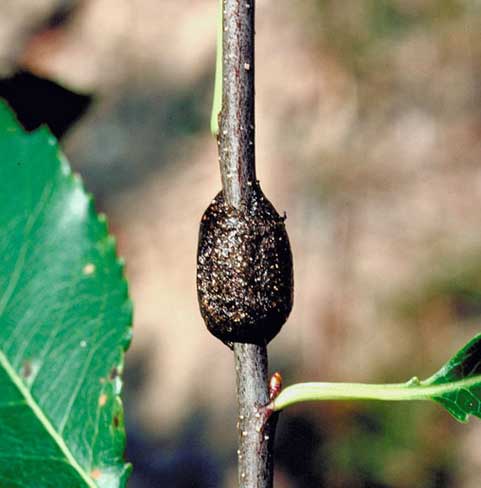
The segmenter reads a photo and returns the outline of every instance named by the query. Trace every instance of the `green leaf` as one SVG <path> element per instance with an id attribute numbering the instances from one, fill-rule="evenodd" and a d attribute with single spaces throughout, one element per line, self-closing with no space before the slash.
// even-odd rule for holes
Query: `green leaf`
<path id="1" fill-rule="evenodd" d="M 470 341 L 436 373 L 428 379 L 421 383 L 426 386 L 435 385 L 456 386 L 453 388 L 448 388 L 439 395 L 434 395 L 430 398 L 438 402 L 450 412 L 455 418 L 461 422 L 466 422 L 471 414 L 481 418 L 481 333 Z"/>
<path id="2" fill-rule="evenodd" d="M 31 488 L 124 487 L 131 467 L 123 461 L 125 434 L 120 398 L 121 382 L 119 377 L 122 367 L 124 352 L 130 342 L 132 310 L 122 265 L 116 257 L 115 242 L 108 232 L 105 218 L 96 214 L 91 197 L 86 194 L 78 177 L 73 175 L 54 138 L 45 127 L 28 135 L 18 124 L 8 108 L 0 102 L 0 487 L 5 488 Z"/>
<path id="3" fill-rule="evenodd" d="M 422 381 L 415 377 L 405 383 L 395 384 L 324 383 L 303 383 L 292 385 L 281 391 L 279 395 L 268 405 L 268 409 L 278 411 L 290 405 L 308 401 L 339 400 L 375 400 L 392 401 L 433 400 L 439 403 L 445 408 L 460 422 L 466 422 L 471 414 L 481 418 L 481 333 L 469 342 L 435 374 L 426 380 Z"/>

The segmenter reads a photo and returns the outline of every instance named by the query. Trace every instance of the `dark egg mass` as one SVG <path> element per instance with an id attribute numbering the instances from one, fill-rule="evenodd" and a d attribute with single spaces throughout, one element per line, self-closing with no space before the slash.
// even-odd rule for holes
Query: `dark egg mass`
<path id="1" fill-rule="evenodd" d="M 292 255 L 284 222 L 256 183 L 253 187 L 248 200 L 237 210 L 226 204 L 222 191 L 218 194 L 204 213 L 200 226 L 197 262 L 197 290 L 201 314 L 210 332 L 231 347 L 234 342 L 266 344 L 278 333 L 290 313 L 293 303 L 293 272 Z"/>

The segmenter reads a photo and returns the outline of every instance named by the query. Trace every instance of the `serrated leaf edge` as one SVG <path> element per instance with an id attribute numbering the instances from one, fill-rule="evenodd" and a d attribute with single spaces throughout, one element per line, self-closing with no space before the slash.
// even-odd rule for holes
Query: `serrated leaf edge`
<path id="1" fill-rule="evenodd" d="M 122 305 L 129 305 L 129 322 L 119 347 L 121 349 L 119 361 L 115 366 L 119 369 L 118 386 L 115 392 L 115 396 L 123 412 L 121 393 L 123 385 L 121 376 L 126 352 L 131 342 L 132 336 L 132 302 L 130 298 L 128 282 L 124 274 L 124 261 L 117 254 L 115 237 L 109 233 L 108 224 L 105 214 L 96 212 L 93 195 L 86 190 L 81 176 L 73 172 L 68 160 L 62 151 L 57 140 L 48 127 L 44 125 L 30 133 L 24 130 L 18 121 L 14 112 L 7 103 L 0 99 L 0 103 L 12 115 L 12 119 L 17 125 L 15 132 L 19 131 L 28 138 L 44 135 L 47 143 L 57 149 L 56 157 L 58 161 L 58 167 L 63 176 L 72 187 L 80 189 L 88 201 L 88 216 L 99 223 L 103 225 L 105 234 L 98 242 L 105 239 L 109 241 L 108 246 L 114 253 L 114 263 L 118 265 L 120 273 L 119 284 L 125 285 L 125 300 Z M 99 486 L 82 467 L 77 461 L 63 439 L 58 433 L 48 418 L 43 412 L 8 360 L 8 359 L 0 349 L 0 364 L 10 378 L 42 424 L 55 441 L 67 459 L 85 482 L 89 488 L 95 488 Z M 121 472 L 119 474 L 119 481 L 125 486 L 128 476 L 132 469 L 132 465 L 124 460 Z M 125 450 L 125 429 L 123 429 L 124 445 Z"/>

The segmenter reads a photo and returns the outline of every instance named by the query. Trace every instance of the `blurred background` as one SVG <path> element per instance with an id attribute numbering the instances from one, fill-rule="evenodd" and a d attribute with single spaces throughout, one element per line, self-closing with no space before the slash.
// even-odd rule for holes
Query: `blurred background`
<path id="1" fill-rule="evenodd" d="M 481 0 L 257 0 L 257 135 L 258 174 L 264 190 L 281 214 L 285 210 L 295 261 L 295 304 L 290 320 L 270 347 L 270 370 L 281 370 L 286 384 L 303 381 L 401 382 L 415 375 L 426 378 L 481 328 Z M 7 98 L 28 130 L 46 122 L 62 141 L 65 152 L 96 198 L 98 209 L 106 213 L 125 261 L 135 307 L 134 340 L 126 359 L 124 396 L 128 434 L 127 458 L 135 464 L 129 487 L 236 487 L 235 381 L 232 352 L 206 332 L 196 304 L 195 261 L 199 217 L 220 187 L 215 142 L 208 132 L 214 70 L 216 1 L 207 0 L 2 0 L 0 7 L 0 97 Z M 326 403 L 292 407 L 280 417 L 276 453 L 276 488 L 479 488 L 481 475 L 481 421 L 462 426 L 434 404 Z"/>

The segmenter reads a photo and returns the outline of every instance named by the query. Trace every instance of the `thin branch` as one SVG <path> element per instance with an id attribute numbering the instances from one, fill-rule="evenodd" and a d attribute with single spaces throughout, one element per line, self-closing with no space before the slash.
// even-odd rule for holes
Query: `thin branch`
<path id="1" fill-rule="evenodd" d="M 255 0 L 224 0 L 223 19 L 223 74 L 222 85 L 223 89 L 222 104 L 222 109 L 220 117 L 220 129 L 218 139 L 220 168 L 224 195 L 227 203 L 233 207 L 239 208 L 243 200 L 245 202 L 256 177 L 255 166 L 255 134 L 254 69 L 254 22 Z"/>
<path id="2" fill-rule="evenodd" d="M 218 136 L 220 170 L 224 195 L 227 204 L 237 209 L 247 201 L 256 178 L 255 163 L 254 43 L 255 0 L 223 0 L 223 64 L 222 87 L 222 110 L 220 114 L 220 128 Z M 238 458 L 239 464 L 239 487 L 244 488 L 271 488 L 273 481 L 273 469 L 272 454 L 277 414 L 270 415 L 271 411 L 264 408 L 269 400 L 267 347 L 262 345 L 235 343 L 233 346 L 235 358 L 239 412 L 238 426 L 239 440 Z"/>
<path id="3" fill-rule="evenodd" d="M 264 407 L 269 402 L 267 389 L 268 375 L 267 348 L 259 345 L 235 343 L 234 349 L 237 383 L 237 393 L 239 413 L 238 424 L 238 470 L 239 488 L 271 488 L 273 484 L 273 459 L 274 439 L 278 413 L 273 413 Z"/>

